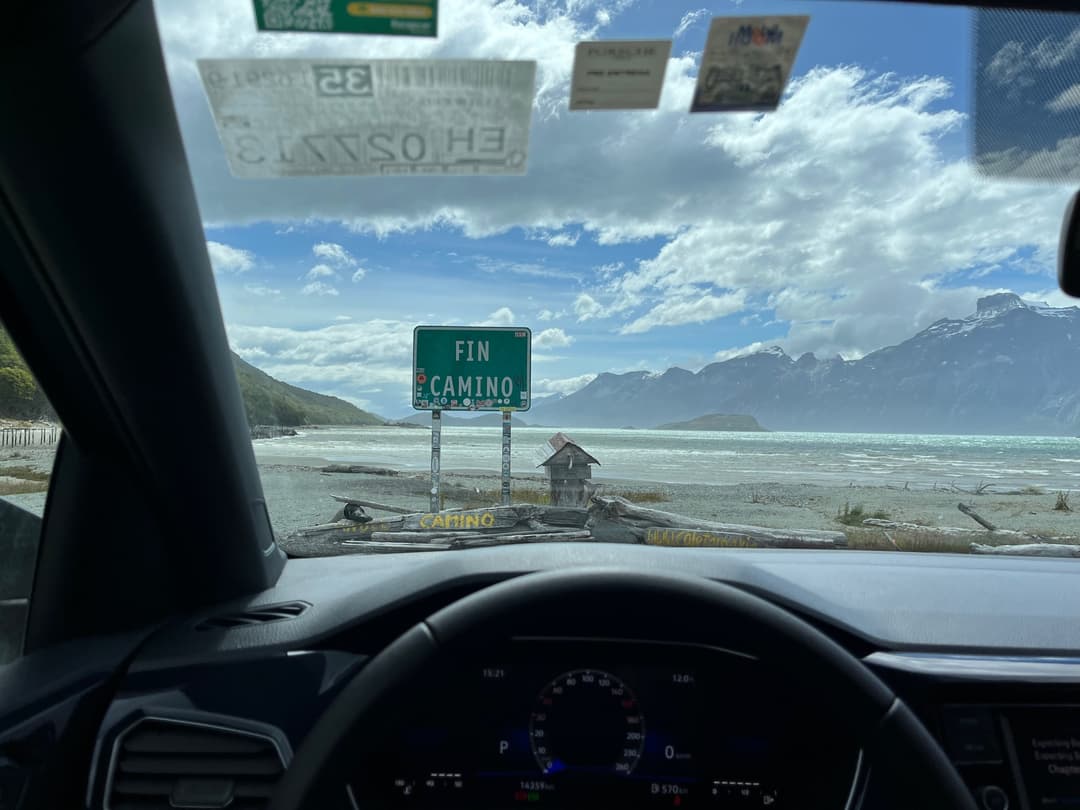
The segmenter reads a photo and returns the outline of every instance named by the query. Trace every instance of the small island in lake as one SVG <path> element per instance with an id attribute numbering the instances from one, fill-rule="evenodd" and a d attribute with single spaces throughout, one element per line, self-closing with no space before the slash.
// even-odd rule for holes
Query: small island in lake
<path id="1" fill-rule="evenodd" d="M 740 414 L 708 414 L 690 420 L 659 425 L 657 429 L 664 430 L 734 431 L 739 432 L 768 432 L 757 421 L 753 416 Z"/>

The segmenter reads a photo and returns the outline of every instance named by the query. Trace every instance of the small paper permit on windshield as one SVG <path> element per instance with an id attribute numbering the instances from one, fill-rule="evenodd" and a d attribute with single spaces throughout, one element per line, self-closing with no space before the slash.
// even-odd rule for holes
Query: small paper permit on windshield
<path id="1" fill-rule="evenodd" d="M 690 112 L 769 111 L 777 109 L 809 21 L 808 15 L 792 16 L 730 17 L 713 17 L 704 50 Z"/>
<path id="2" fill-rule="evenodd" d="M 257 27 L 261 30 L 415 36 L 436 37 L 438 0 L 400 0 L 396 2 L 358 2 L 354 0 L 254 0 Z"/>
<path id="3" fill-rule="evenodd" d="M 334 175 L 525 175 L 536 66 L 534 61 L 427 60 L 240 60 L 199 60 L 198 66 L 232 175 L 239 178 Z"/>
<path id="4" fill-rule="evenodd" d="M 570 100 L 570 110 L 601 109 L 653 109 L 658 106 L 666 68 L 672 44 L 671 40 L 647 41 L 609 41 L 581 42 L 576 46 Z"/>

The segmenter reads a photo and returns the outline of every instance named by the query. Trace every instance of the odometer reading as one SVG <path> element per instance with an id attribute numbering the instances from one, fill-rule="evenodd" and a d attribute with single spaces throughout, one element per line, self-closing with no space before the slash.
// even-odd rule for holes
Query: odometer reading
<path id="1" fill-rule="evenodd" d="M 636 697 L 624 683 L 612 674 L 598 670 L 581 669 L 562 674 L 545 687 L 538 697 L 531 716 L 529 729 L 532 751 L 541 770 L 544 774 L 571 773 L 611 773 L 624 776 L 633 772 L 644 750 L 645 722 Z"/>

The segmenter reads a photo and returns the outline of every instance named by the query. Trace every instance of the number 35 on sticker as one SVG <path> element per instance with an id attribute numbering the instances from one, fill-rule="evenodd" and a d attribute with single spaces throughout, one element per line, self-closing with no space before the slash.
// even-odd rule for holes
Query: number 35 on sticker
<path id="1" fill-rule="evenodd" d="M 371 69 L 370 65 L 317 65 L 313 67 L 315 86 L 318 95 L 337 97 L 345 96 L 362 97 L 369 97 L 373 95 Z"/>

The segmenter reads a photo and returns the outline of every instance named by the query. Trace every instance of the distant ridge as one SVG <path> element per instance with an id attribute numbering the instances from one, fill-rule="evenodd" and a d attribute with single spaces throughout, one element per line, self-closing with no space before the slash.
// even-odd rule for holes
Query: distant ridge
<path id="1" fill-rule="evenodd" d="M 687 421 L 670 423 L 659 425 L 657 429 L 664 430 L 691 430 L 714 431 L 751 432 L 767 432 L 752 415 L 707 414 Z"/>
<path id="2" fill-rule="evenodd" d="M 673 367 L 660 374 L 638 371 L 621 374 L 603 373 L 578 391 L 552 402 L 535 403 L 529 417 L 532 422 L 569 428 L 632 425 L 650 427 L 694 419 L 705 413 L 750 414 L 773 430 L 893 433 L 1080 435 L 1080 308 L 1060 308 L 1025 301 L 1011 292 L 979 298 L 974 313 L 962 319 L 942 319 L 896 346 L 885 347 L 854 361 L 836 357 L 822 359 L 809 352 L 794 359 L 777 346 L 706 366 L 697 372 Z"/>

